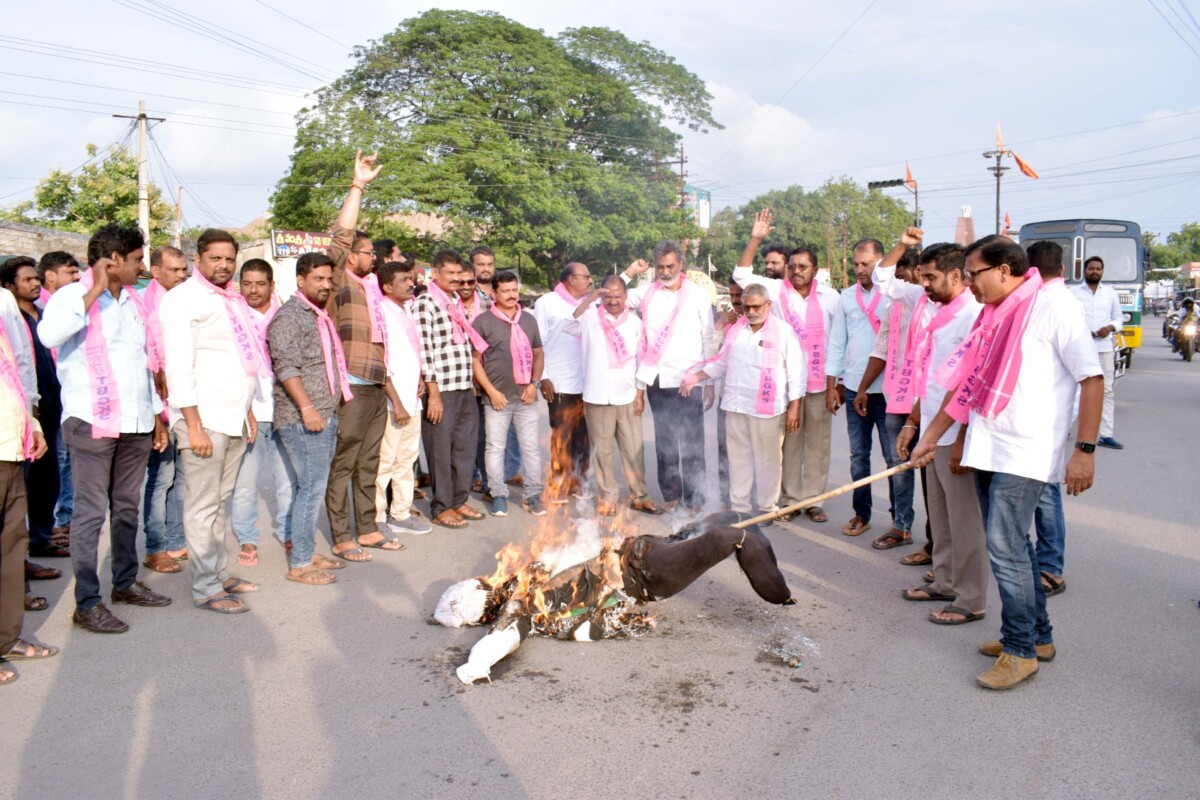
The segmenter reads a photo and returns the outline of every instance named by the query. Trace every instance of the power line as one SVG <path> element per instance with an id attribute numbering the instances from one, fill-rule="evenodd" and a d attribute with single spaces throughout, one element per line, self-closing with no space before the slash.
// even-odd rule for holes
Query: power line
<path id="1" fill-rule="evenodd" d="M 311 26 L 292 16 L 268 4 L 262 0 L 254 0 L 260 5 L 319 35 L 325 39 L 341 46 L 347 50 L 352 50 L 351 46 L 339 41 L 331 36 L 327 33 Z"/>
<path id="2" fill-rule="evenodd" d="M 133 122 L 129 122 L 122 131 L 103 147 L 97 149 L 95 154 L 91 156 L 78 166 L 66 173 L 68 175 L 73 175 L 79 172 L 98 159 L 105 157 L 119 142 L 122 147 L 127 147 L 130 141 L 136 126 Z M 1 200 L 28 192 L 37 189 L 36 183 L 34 186 L 4 195 L 0 196 Z"/>
<path id="3" fill-rule="evenodd" d="M 226 28 L 217 28 L 198 17 L 178 10 L 154 0 L 149 0 L 143 5 L 136 0 L 112 0 L 117 4 L 168 24 L 188 31 L 220 44 L 294 71 L 307 77 L 324 82 L 328 79 L 295 62 L 285 53 L 285 57 L 274 56 L 258 48 L 284 53 L 273 46 L 230 31 Z M 254 46 L 244 42 L 252 42 Z"/>
<path id="4" fill-rule="evenodd" d="M 1147 0 L 1148 4 L 1153 8 L 1176 35 L 1199 59 L 1200 53 L 1184 36 L 1175 26 L 1171 21 L 1158 7 L 1152 0 Z"/>

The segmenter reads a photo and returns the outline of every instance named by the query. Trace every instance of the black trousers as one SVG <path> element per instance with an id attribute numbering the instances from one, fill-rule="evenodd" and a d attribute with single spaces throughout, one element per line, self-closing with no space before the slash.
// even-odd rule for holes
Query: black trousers
<path id="1" fill-rule="evenodd" d="M 548 402 L 549 422 L 551 429 L 551 447 L 550 470 L 547 486 L 551 497 L 562 498 L 586 478 L 590 462 L 591 451 L 589 434 L 584 416 L 584 406 L 582 394 L 569 394 L 557 393 Z"/>
<path id="2" fill-rule="evenodd" d="M 137 540 L 141 494 L 152 444 L 152 434 L 123 433 L 117 438 L 92 438 L 92 424 L 73 417 L 64 421 L 62 431 L 70 453 L 75 487 L 70 549 L 75 579 L 76 608 L 85 612 L 101 602 L 97 557 L 99 538 L 105 517 L 109 515 L 112 568 L 112 589 L 127 590 L 137 578 L 138 566 Z"/>
<path id="3" fill-rule="evenodd" d="M 479 416 L 475 395 L 471 389 L 444 391 L 440 393 L 444 414 L 438 424 L 431 424 L 426 416 L 422 416 L 422 435 L 432 483 L 431 513 L 434 518 L 447 509 L 458 508 L 467 502 L 471 485 L 476 452 Z"/>
<path id="4" fill-rule="evenodd" d="M 653 413 L 658 484 L 664 500 L 669 503 L 682 502 L 690 508 L 697 509 L 704 505 L 706 497 L 704 486 L 706 475 L 705 442 L 703 412 L 703 392 L 694 390 L 689 397 L 680 396 L 678 388 L 661 389 L 657 381 L 646 388 L 646 395 Z"/>
<path id="5" fill-rule="evenodd" d="M 60 481 L 58 464 L 54 448 L 59 432 L 60 423 L 58 417 L 44 414 L 48 419 L 42 425 L 43 435 L 50 448 L 44 456 L 32 462 L 26 462 L 25 472 L 29 526 L 29 548 L 35 551 L 50 546 L 55 519 L 54 510 L 58 500 Z"/>

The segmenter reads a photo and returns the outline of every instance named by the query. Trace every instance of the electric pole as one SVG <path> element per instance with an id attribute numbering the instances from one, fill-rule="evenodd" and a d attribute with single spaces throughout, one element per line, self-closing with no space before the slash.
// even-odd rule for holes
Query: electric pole
<path id="1" fill-rule="evenodd" d="M 1001 160 L 1006 151 L 1002 149 L 987 151 L 982 154 L 985 158 L 995 158 L 995 165 L 988 168 L 988 171 L 995 175 L 996 181 L 995 224 L 995 233 L 1000 235 L 1001 227 L 1001 203 L 1000 199 L 1001 189 L 1001 179 L 1003 172 L 1010 168 L 1006 166 L 1003 166 Z"/>
<path id="2" fill-rule="evenodd" d="M 112 115 L 116 118 L 136 119 L 138 128 L 138 151 L 137 155 L 138 175 L 138 210 L 139 226 L 146 242 L 143 258 L 144 270 L 149 271 L 150 245 L 149 208 L 149 190 L 147 144 L 147 123 L 152 120 L 162 122 L 165 118 L 149 118 L 146 113 L 146 102 L 140 99 L 136 118 L 129 115 Z"/>
<path id="3" fill-rule="evenodd" d="M 183 189 L 182 185 L 177 185 L 176 219 L 174 243 L 175 248 L 181 248 L 182 224 L 182 195 Z"/>

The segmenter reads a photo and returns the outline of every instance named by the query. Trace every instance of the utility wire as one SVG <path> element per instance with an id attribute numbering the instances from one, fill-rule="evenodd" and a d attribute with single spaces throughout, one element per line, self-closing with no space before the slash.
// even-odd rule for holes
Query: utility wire
<path id="1" fill-rule="evenodd" d="M 313 27 L 290 15 L 268 4 L 262 0 L 254 0 L 260 5 L 268 9 L 317 34 L 325 39 L 341 46 L 349 51 L 353 49 L 351 46 L 337 40 L 326 32 Z"/>

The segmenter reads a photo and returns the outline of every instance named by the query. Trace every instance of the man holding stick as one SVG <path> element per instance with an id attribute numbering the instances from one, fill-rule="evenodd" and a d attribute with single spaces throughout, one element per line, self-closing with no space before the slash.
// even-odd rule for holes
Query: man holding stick
<path id="1" fill-rule="evenodd" d="M 1002 602 L 1001 639 L 981 646 L 983 654 L 998 656 L 995 665 L 977 677 L 984 688 L 1007 690 L 1037 673 L 1039 660 L 1053 659 L 1052 628 L 1029 530 L 1042 489 L 1050 481 L 1064 481 L 1073 496 L 1091 488 L 1094 476 L 1094 450 L 1100 419 L 1103 391 L 1102 373 L 1091 337 L 1074 300 L 1068 293 L 1043 293 L 1041 275 L 1030 267 L 1024 250 L 1007 238 L 989 235 L 966 248 L 965 277 L 985 307 L 972 334 L 935 373 L 935 380 L 949 390 L 943 407 L 929 425 L 912 455 L 914 465 L 930 464 L 935 458 L 939 441 L 955 422 L 968 423 L 963 464 L 976 470 L 976 484 L 985 523 L 988 551 Z M 1079 438 L 1067 460 L 1066 442 L 1077 387 L 1079 391 Z"/>

